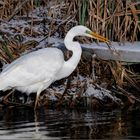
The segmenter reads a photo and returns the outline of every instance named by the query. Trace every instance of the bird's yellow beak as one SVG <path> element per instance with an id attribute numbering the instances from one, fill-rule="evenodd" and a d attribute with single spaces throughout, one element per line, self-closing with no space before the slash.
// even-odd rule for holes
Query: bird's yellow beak
<path id="1" fill-rule="evenodd" d="M 106 38 L 94 32 L 89 32 L 90 35 L 95 39 L 97 39 L 108 44 L 111 44 L 110 40 L 109 40 Z"/>

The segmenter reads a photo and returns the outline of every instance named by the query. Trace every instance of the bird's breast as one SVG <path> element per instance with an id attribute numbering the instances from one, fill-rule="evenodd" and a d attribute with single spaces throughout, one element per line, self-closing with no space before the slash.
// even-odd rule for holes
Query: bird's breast
<path id="1" fill-rule="evenodd" d="M 35 91 L 35 94 L 41 85 L 38 83 L 36 84 L 35 84 L 27 86 L 22 86 L 16 87 L 16 89 L 24 93 L 27 93 L 29 96 L 30 93 L 34 93 Z"/>

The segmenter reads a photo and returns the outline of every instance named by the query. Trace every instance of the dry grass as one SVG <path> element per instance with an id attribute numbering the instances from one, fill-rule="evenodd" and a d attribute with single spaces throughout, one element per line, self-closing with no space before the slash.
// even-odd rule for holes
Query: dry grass
<path id="1" fill-rule="evenodd" d="M 79 23 L 82 24 L 89 26 L 91 29 L 103 35 L 108 37 L 110 40 L 119 41 L 133 41 L 138 40 L 138 34 L 140 31 L 140 22 L 139 24 L 140 18 L 140 3 L 136 0 L 125 1 L 119 0 L 72 0 L 74 1 L 69 1 L 69 6 L 70 4 L 68 11 L 71 11 L 71 15 L 72 13 L 76 14 L 76 20 L 78 19 Z"/>
<path id="2" fill-rule="evenodd" d="M 5 0 L 2 2 L 1 0 L 0 6 L 0 10 L 1 14 L 0 15 L 1 19 L 3 19 L 7 21 L 11 20 L 11 18 L 12 18 L 17 14 L 21 15 L 26 14 L 28 14 L 29 10 L 32 9 L 33 5 L 32 2 L 34 1 L 30 0 L 28 3 L 28 0 L 21 1 L 15 0 Z"/>
<path id="3" fill-rule="evenodd" d="M 125 65 L 121 62 L 117 61 L 110 61 L 100 60 L 95 63 L 95 65 L 97 72 L 96 70 L 96 75 L 97 75 L 102 79 L 106 79 L 107 82 L 108 80 L 108 86 L 111 87 L 113 86 L 111 85 L 117 85 L 115 86 L 123 88 L 129 91 L 132 86 L 134 88 L 137 89 L 137 91 L 140 91 L 139 85 L 140 81 L 139 78 L 140 80 L 140 73 L 135 73 L 135 71 L 129 66 L 125 67 L 127 66 Z"/>

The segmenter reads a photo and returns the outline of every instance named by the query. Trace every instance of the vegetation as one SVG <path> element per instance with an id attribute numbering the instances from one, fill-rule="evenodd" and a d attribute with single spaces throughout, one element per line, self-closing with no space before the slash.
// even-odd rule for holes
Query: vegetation
<path id="1" fill-rule="evenodd" d="M 48 11 L 43 15 L 46 16 L 51 17 L 54 19 L 60 19 L 65 21 L 64 26 L 65 24 L 65 29 L 67 29 L 67 23 L 73 21 L 77 24 L 82 24 L 87 26 L 99 33 L 106 36 L 107 37 L 111 40 L 116 41 L 134 41 L 139 40 L 138 37 L 140 33 L 140 22 L 139 24 L 140 16 L 140 2 L 137 0 L 121 1 L 123 0 L 68 0 L 62 0 L 64 1 L 56 0 L 49 1 L 39 0 L 26 0 L 22 2 L 21 2 L 17 0 L 7 0 L 5 1 L 0 3 L 0 18 L 6 21 L 10 21 L 15 16 L 21 16 L 25 15 L 28 17 L 29 12 L 36 8 L 36 7 L 43 6 L 41 5 L 46 6 Z M 64 31 L 67 32 L 67 30 Z"/>
<path id="2" fill-rule="evenodd" d="M 0 60 L 3 64 L 12 62 L 13 60 L 17 58 L 23 53 L 33 49 L 49 36 L 55 36 L 63 38 L 69 29 L 73 26 L 78 24 L 82 24 L 87 26 L 98 33 L 99 33 L 113 41 L 123 42 L 128 41 L 140 41 L 140 2 L 137 0 L 129 0 L 124 1 L 120 0 L 52 0 L 48 1 L 44 0 L 26 0 L 22 1 L 16 0 L 5 0 L 0 2 L 0 23 L 1 21 L 0 30 Z M 112 87 L 112 84 L 125 95 L 131 103 L 133 99 L 137 101 L 139 100 L 127 92 L 133 92 L 133 88 L 137 93 L 140 89 L 139 90 L 140 77 L 139 72 L 135 72 L 133 66 L 126 65 L 124 66 L 122 62 L 110 61 L 110 62 L 97 59 L 94 59 L 94 61 L 88 62 L 92 65 L 95 64 L 95 73 L 100 78 L 92 80 L 92 71 L 89 75 L 93 82 L 101 83 L 99 81 L 102 79 L 108 83 L 106 88 Z M 82 42 L 88 42 L 92 41 L 82 37 L 78 39 Z M 77 70 L 82 67 L 85 58 L 82 58 L 81 62 Z M 23 24 L 17 24 L 18 21 L 23 22 Z M 104 75 L 101 74 L 104 73 Z"/>

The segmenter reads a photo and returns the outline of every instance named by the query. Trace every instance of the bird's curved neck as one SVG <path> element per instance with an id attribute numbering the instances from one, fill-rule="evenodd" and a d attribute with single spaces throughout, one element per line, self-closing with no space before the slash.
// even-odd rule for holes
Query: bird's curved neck
<path id="1" fill-rule="evenodd" d="M 81 46 L 80 46 L 79 42 L 77 42 L 75 41 L 74 43 L 73 38 L 77 35 L 72 32 L 69 32 L 66 36 L 64 42 L 65 45 L 68 50 L 72 51 L 73 54 L 72 54 L 71 58 L 67 61 L 66 61 L 68 64 L 69 65 L 75 69 L 80 60 L 82 52 Z"/>
<path id="2" fill-rule="evenodd" d="M 67 49 L 71 51 L 72 51 L 73 54 L 72 55 L 70 59 L 66 61 L 65 62 L 62 69 L 61 70 L 58 77 L 57 76 L 57 80 L 61 79 L 68 76 L 74 71 L 78 64 L 80 60 L 82 51 L 79 43 L 78 42 L 74 42 L 73 39 L 75 36 L 73 33 L 74 32 L 68 32 L 68 33 L 65 38 L 64 43 Z"/>
<path id="3" fill-rule="evenodd" d="M 72 55 L 70 59 L 66 61 L 65 62 L 59 74 L 58 75 L 60 76 L 57 76 L 57 80 L 61 79 L 68 76 L 74 71 L 78 64 L 80 60 L 82 51 L 80 44 L 78 42 L 74 42 L 73 39 L 75 36 L 75 35 L 70 32 L 70 33 L 67 34 L 65 38 L 64 43 L 67 49 L 71 51 L 72 51 L 73 54 Z"/>

